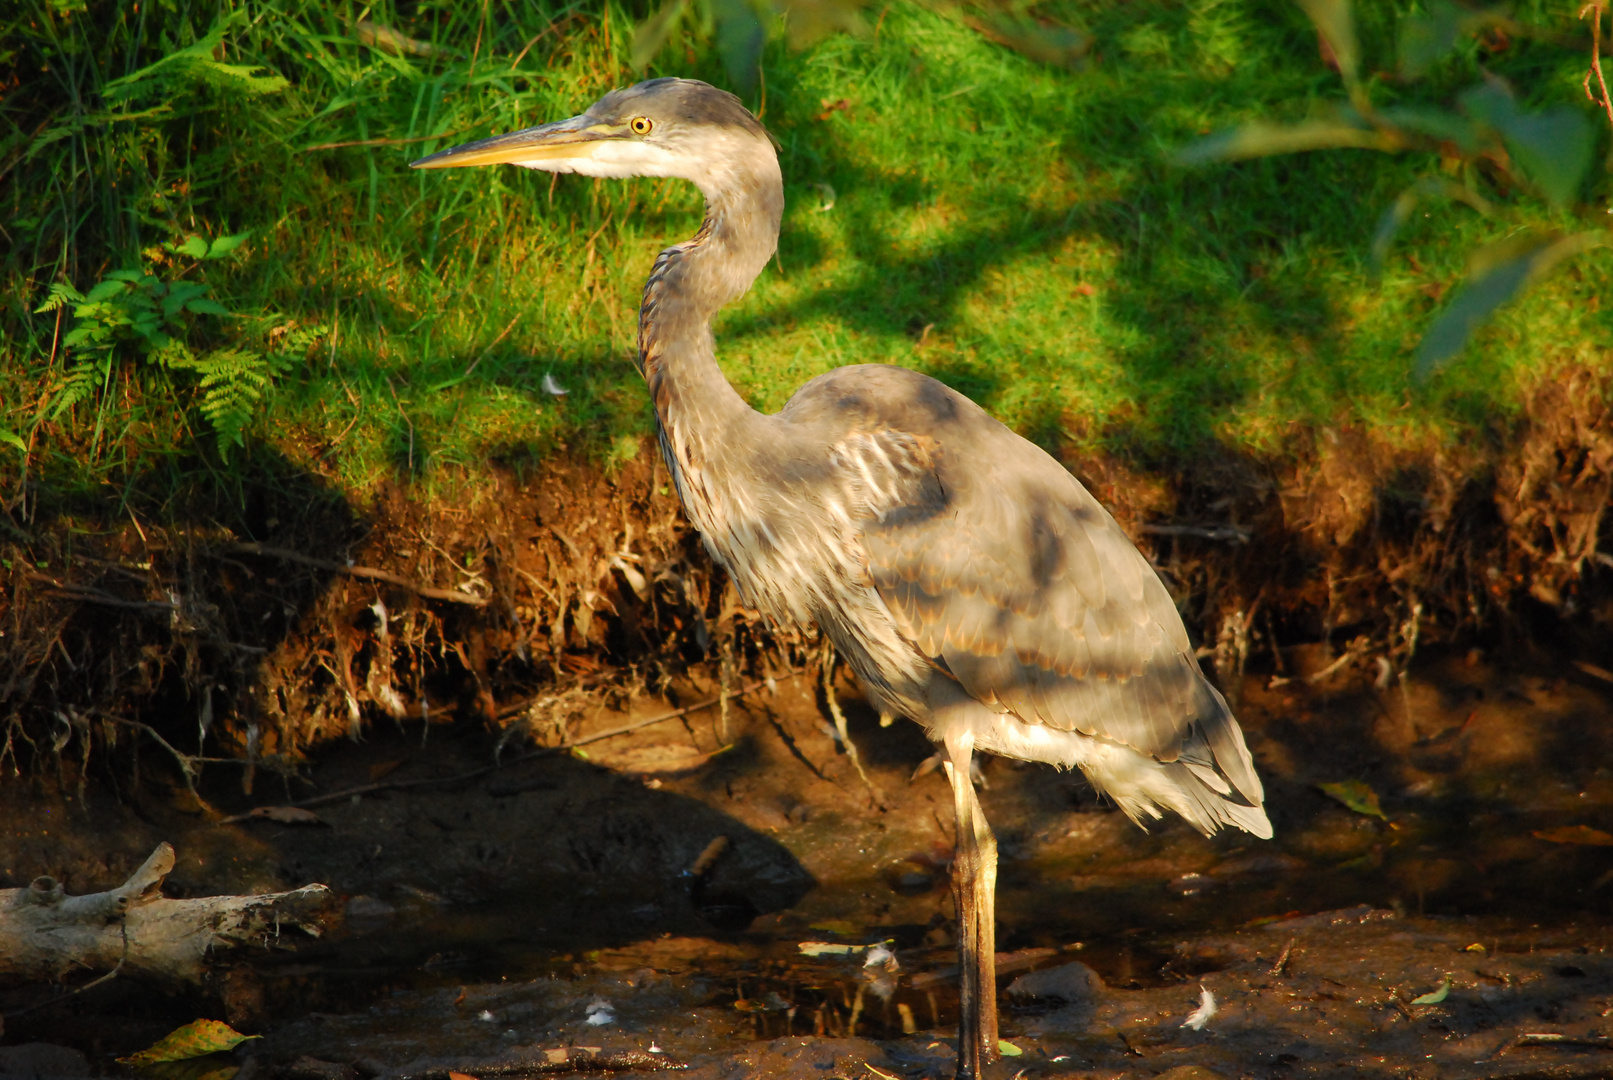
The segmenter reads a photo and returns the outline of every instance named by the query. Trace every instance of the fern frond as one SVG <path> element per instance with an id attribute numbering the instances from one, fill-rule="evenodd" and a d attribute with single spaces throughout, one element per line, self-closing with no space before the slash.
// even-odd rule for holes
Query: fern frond
<path id="1" fill-rule="evenodd" d="M 79 293 L 70 283 L 58 282 L 50 285 L 47 297 L 43 303 L 34 311 L 37 315 L 60 309 L 71 303 L 76 304 L 84 302 L 85 298 L 83 294 Z"/>
<path id="2" fill-rule="evenodd" d="M 49 418 L 54 421 L 58 419 L 77 404 L 89 398 L 104 381 L 109 369 L 110 359 L 104 355 L 96 359 L 79 362 L 68 368 L 64 375 L 63 382 L 47 408 Z"/>
<path id="3" fill-rule="evenodd" d="M 273 378 L 289 366 L 289 361 L 281 357 L 236 349 L 219 349 L 200 357 L 173 362 L 173 366 L 190 368 L 200 375 L 201 411 L 214 429 L 220 454 L 227 459 L 230 446 L 244 446 L 244 434 Z"/>

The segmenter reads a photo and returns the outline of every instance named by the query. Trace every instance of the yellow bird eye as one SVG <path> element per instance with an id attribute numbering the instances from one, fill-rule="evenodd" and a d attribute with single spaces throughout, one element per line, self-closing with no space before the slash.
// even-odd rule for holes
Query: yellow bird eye
<path id="1" fill-rule="evenodd" d="M 634 134 L 642 136 L 647 134 L 653 129 L 653 122 L 647 117 L 640 116 L 632 119 L 629 125 L 631 130 Z"/>

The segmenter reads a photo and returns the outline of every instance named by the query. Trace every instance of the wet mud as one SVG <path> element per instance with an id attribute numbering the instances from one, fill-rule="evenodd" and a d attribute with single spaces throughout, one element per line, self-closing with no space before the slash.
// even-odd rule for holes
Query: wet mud
<path id="1" fill-rule="evenodd" d="M 0 1073 L 27 1071 L 23 1043 L 71 1048 L 82 1056 L 35 1075 L 116 1074 L 120 1057 L 198 1015 L 216 1016 L 260 1037 L 210 1062 L 244 1080 L 500 1074 L 514 1062 L 555 1072 L 638 1074 L 676 1065 L 693 1077 L 950 1077 L 955 1013 L 950 796 L 921 731 L 904 721 L 882 728 L 845 680 L 836 685 L 872 788 L 836 742 L 822 687 L 808 670 L 733 701 L 564 752 L 504 745 L 468 725 L 383 724 L 314 753 L 300 778 L 265 776 L 248 798 L 235 774 L 213 771 L 195 795 L 160 760 L 118 791 L 37 774 L 0 786 L 0 886 L 51 873 L 77 893 L 115 884 L 162 839 L 180 852 L 167 889 L 173 895 L 251 892 L 324 881 L 341 897 L 325 937 L 228 969 L 206 990 L 166 995 L 118 978 L 92 989 L 13 987 L 0 992 L 6 1023 Z M 1003 852 L 998 904 L 1003 1036 L 1012 1047 L 990 1076 L 1459 1077 L 1601 1076 L 1613 1073 L 1613 967 L 1606 950 L 1613 895 L 1613 682 L 1570 662 L 1425 651 L 1407 679 L 1375 687 L 1369 671 L 1338 669 L 1320 648 L 1286 651 L 1283 671 L 1246 675 L 1239 712 L 1268 791 L 1276 840 L 1199 836 L 1177 820 L 1143 833 L 1068 773 L 988 759 L 981 796 Z M 599 707 L 572 722 L 575 740 L 710 697 L 717 686 L 692 676 L 625 712 Z M 328 796 L 302 825 L 257 818 L 218 823 L 253 806 Z M 1320 787 L 1355 782 L 1356 810 Z M 1361 812 L 1361 791 L 1376 797 L 1383 817 Z"/>

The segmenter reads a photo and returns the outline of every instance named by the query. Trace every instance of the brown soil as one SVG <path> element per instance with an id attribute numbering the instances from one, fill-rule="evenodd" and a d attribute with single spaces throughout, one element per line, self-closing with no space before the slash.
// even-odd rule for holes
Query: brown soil
<path id="1" fill-rule="evenodd" d="M 98 503 L 26 488 L 3 521 L 5 593 L 0 593 L 0 765 L 84 772 L 98 765 L 125 776 L 142 749 L 243 761 L 248 791 L 258 770 L 295 771 L 305 749 L 385 720 L 430 719 L 552 733 L 596 701 L 660 690 L 698 664 L 738 674 L 802 662 L 801 641 L 771 635 L 744 611 L 685 523 L 655 455 L 646 453 L 616 473 L 559 461 L 524 479 L 506 474 L 423 504 L 391 486 L 368 507 L 353 506 L 314 471 L 274 458 L 243 470 L 245 487 L 185 487 L 183 499 L 136 476 L 118 498 Z M 1398 673 L 1424 644 L 1472 640 L 1525 644 L 1547 633 L 1593 662 L 1613 653 L 1613 556 L 1598 547 L 1613 508 L 1613 386 L 1577 369 L 1540 382 L 1519 422 L 1487 445 L 1390 447 L 1342 426 L 1267 462 L 1209 454 L 1180 475 L 1155 476 L 1108 457 L 1066 461 L 1154 557 L 1223 681 L 1233 686 L 1252 653 L 1320 640 L 1362 666 L 1383 659 Z"/>

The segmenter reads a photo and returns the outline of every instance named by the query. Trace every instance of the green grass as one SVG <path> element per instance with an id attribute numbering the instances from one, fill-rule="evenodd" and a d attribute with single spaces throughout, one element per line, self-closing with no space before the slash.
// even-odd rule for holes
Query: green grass
<path id="1" fill-rule="evenodd" d="M 361 500 L 386 480 L 452 484 L 497 462 L 531 470 L 558 451 L 616 460 L 637 451 L 651 417 L 631 359 L 638 292 L 656 251 L 698 227 L 698 194 L 673 181 L 606 182 L 501 169 L 413 173 L 406 162 L 445 145 L 577 113 L 606 89 L 637 79 L 624 60 L 636 13 L 596 2 L 314 4 L 303 0 L 168 6 L 28 0 L 1 30 L 0 62 L 17 88 L 0 101 L 5 253 L 0 423 L 30 446 L 29 473 L 65 490 L 172 488 L 198 458 L 227 473 L 270 459 L 328 476 Z M 873 37 L 830 36 L 804 52 L 768 47 L 764 119 L 780 140 L 789 204 L 777 263 L 719 320 L 719 350 L 731 378 L 759 409 L 776 410 L 802 382 L 841 363 L 892 362 L 937 375 L 1044 445 L 1123 451 L 1157 463 L 1187 463 L 1213 443 L 1236 453 L 1279 454 L 1312 429 L 1348 423 L 1394 443 L 1443 445 L 1472 439 L 1515 413 L 1523 386 L 1564 365 L 1613 366 L 1613 259 L 1585 255 L 1484 326 L 1463 356 L 1426 385 L 1411 379 L 1414 348 L 1476 246 L 1528 227 L 1570 230 L 1603 222 L 1613 186 L 1599 163 L 1576 208 L 1558 209 L 1473 179 L 1507 209 L 1490 220 L 1459 204 L 1431 204 L 1411 220 L 1377 279 L 1367 263 L 1376 220 L 1398 192 L 1440 166 L 1436 155 L 1330 151 L 1186 170 L 1167 163 L 1171 149 L 1245 119 L 1302 119 L 1342 95 L 1299 8 L 1253 0 L 1090 2 L 1035 8 L 1093 33 L 1097 55 L 1083 71 L 1048 68 L 985 39 L 955 10 L 898 2 L 869 13 Z M 219 462 L 190 377 L 124 352 L 94 397 L 48 418 L 72 357 L 58 339 L 70 321 L 35 312 L 53 281 L 85 290 L 116 268 L 151 267 L 159 243 L 251 232 L 236 256 L 183 273 L 206 281 L 236 317 L 187 316 L 193 347 L 274 351 L 315 334 L 273 385 L 241 451 Z M 1513 80 L 1530 105 L 1578 101 L 1585 57 L 1562 45 L 1521 39 L 1486 55 L 1470 44 L 1416 88 L 1380 79 L 1375 94 L 1447 102 L 1489 68 Z M 105 86 L 205 36 L 215 9 L 233 12 L 215 60 L 289 80 L 274 91 L 201 63 L 155 75 L 114 100 Z M 356 41 L 352 23 L 363 14 L 440 50 L 432 57 L 386 55 Z M 694 42 L 666 49 L 651 72 L 724 80 L 720 59 Z M 1366 55 L 1390 63 L 1396 12 L 1386 4 L 1361 14 Z M 1561 6 L 1530 2 L 1518 14 L 1566 36 L 1576 28 Z M 0 445 L 0 466 L 13 473 L 22 455 Z M 571 392 L 545 394 L 546 374 Z"/>

